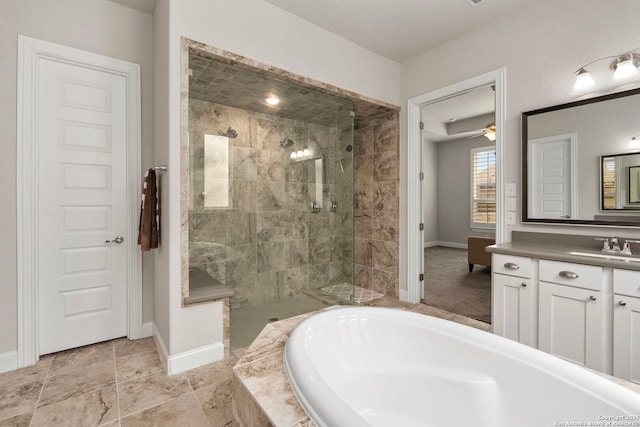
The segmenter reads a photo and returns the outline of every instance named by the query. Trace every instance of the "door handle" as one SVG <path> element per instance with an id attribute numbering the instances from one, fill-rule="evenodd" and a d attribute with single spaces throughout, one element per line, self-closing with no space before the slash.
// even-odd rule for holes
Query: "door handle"
<path id="1" fill-rule="evenodd" d="M 124 241 L 124 237 L 122 236 L 117 236 L 112 240 L 107 240 L 104 242 L 109 243 L 115 243 L 120 244 Z"/>

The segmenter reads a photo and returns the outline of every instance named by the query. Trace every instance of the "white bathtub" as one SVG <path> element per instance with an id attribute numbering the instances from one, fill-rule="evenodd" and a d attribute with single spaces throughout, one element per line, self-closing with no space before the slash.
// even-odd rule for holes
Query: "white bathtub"
<path id="1" fill-rule="evenodd" d="M 445 320 L 393 309 L 361 307 L 325 311 L 304 321 L 291 334 L 285 348 L 285 367 L 296 396 L 313 421 L 321 427 L 398 426 L 444 426 L 535 427 L 569 425 L 621 425 L 640 426 L 640 395 L 580 367 L 537 350 L 486 332 Z"/>

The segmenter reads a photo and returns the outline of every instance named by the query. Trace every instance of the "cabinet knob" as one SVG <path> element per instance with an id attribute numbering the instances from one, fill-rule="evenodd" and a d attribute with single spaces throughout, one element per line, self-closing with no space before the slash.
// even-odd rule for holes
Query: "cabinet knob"
<path id="1" fill-rule="evenodd" d="M 626 302 L 625 302 L 621 300 L 618 304 L 621 306 L 626 306 Z"/>
<path id="2" fill-rule="evenodd" d="M 527 285 L 527 284 L 523 282 L 522 284 L 521 282 L 521 286 L 523 287 L 526 287 Z"/>
<path id="3" fill-rule="evenodd" d="M 577 273 L 569 271 L 560 271 L 559 274 L 562 277 L 573 279 L 578 278 L 579 276 Z"/>
<path id="4" fill-rule="evenodd" d="M 520 268 L 518 264 L 512 263 L 506 263 L 505 262 L 504 267 L 508 269 L 516 270 Z"/>
<path id="5" fill-rule="evenodd" d="M 594 296 L 592 295 L 588 298 L 592 301 L 596 301 L 597 298 Z"/>

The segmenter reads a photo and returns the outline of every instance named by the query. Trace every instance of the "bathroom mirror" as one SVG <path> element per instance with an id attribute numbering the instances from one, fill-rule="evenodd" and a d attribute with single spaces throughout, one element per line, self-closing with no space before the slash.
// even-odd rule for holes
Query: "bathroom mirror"
<path id="1" fill-rule="evenodd" d="M 636 211 L 640 210 L 640 153 L 634 153 L 616 154 L 601 157 L 601 210 L 626 211 Z"/>
<path id="2" fill-rule="evenodd" d="M 640 150 L 640 141 L 633 138 L 640 135 L 640 121 L 637 116 L 640 109 L 640 88 L 617 93 L 531 111 L 522 114 L 522 151 L 523 155 L 522 176 L 523 185 L 522 212 L 522 222 L 605 225 L 618 226 L 640 226 L 640 204 L 629 198 L 631 188 L 629 179 L 636 170 L 629 167 L 640 166 L 640 162 L 633 163 Z M 615 163 L 617 163 L 616 176 L 610 176 Z"/>

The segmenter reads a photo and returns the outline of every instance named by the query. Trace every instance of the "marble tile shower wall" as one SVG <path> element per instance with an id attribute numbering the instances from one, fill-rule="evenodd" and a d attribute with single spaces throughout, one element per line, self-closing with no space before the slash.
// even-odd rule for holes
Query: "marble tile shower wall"
<path id="1" fill-rule="evenodd" d="M 394 112 L 385 118 L 373 120 L 355 131 L 355 212 L 355 279 L 356 285 L 382 293 L 388 296 L 398 298 L 399 294 L 399 177 L 399 126 L 398 113 Z"/>
<path id="2" fill-rule="evenodd" d="M 343 174 L 339 161 L 346 153 L 344 146 L 351 143 L 351 130 L 300 122 L 198 100 L 190 99 L 189 104 L 190 168 L 189 225 L 189 266 L 200 268 L 236 291 L 231 303 L 232 308 L 271 302 L 297 295 L 305 289 L 353 281 L 353 163 L 343 159 Z M 221 134 L 229 127 L 235 129 L 239 135 L 230 141 L 230 190 L 231 207 L 227 209 L 205 209 L 201 193 L 204 189 L 204 134 Z M 296 149 L 306 147 L 325 156 L 323 162 L 325 182 L 322 186 L 322 210 L 318 213 L 310 213 L 309 202 L 316 198 L 315 161 L 291 163 L 288 151 L 279 146 L 284 137 L 293 139 Z M 329 207 L 332 200 L 338 203 L 338 212 L 330 212 Z"/>

